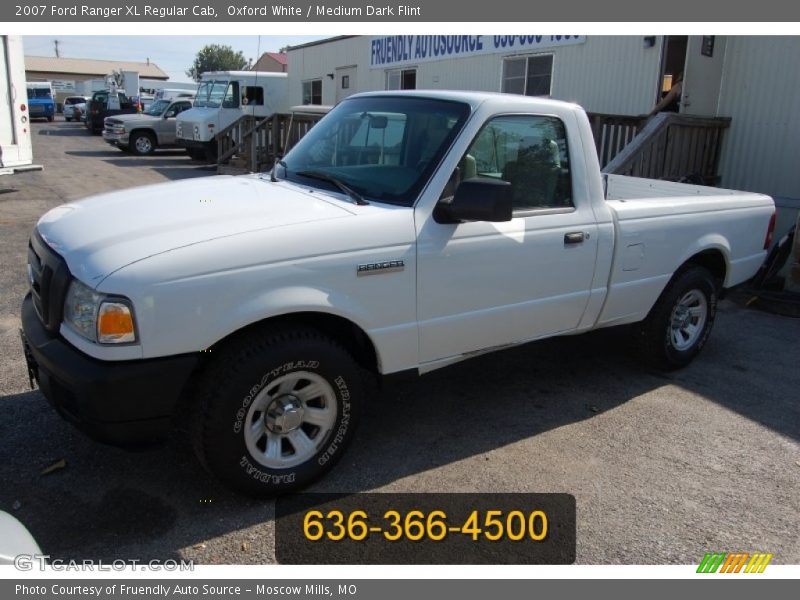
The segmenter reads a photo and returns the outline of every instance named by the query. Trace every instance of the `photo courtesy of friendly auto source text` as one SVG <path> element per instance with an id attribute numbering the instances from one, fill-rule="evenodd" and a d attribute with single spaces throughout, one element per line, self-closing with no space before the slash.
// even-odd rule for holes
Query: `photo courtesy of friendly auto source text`
<path id="1" fill-rule="evenodd" d="M 421 5 L 420 17 L 368 16 L 365 3 L 342 3 L 340 14 L 314 17 L 317 5 L 304 2 L 238 24 L 225 5 L 175 3 L 126 12 L 122 2 L 100 18 L 36 16 L 32 10 L 4 16 L 0 209 L 2 236 L 0 427 L 0 573 L 16 596 L 72 595 L 210 596 L 431 594 L 415 576 L 443 579 L 442 593 L 480 593 L 490 577 L 509 588 L 545 574 L 559 590 L 599 576 L 762 581 L 797 577 L 800 410 L 796 401 L 800 292 L 800 189 L 793 158 L 800 153 L 799 80 L 791 67 L 800 57 L 800 37 L 788 19 L 769 36 L 757 26 L 695 21 L 666 28 L 645 19 L 622 25 L 530 21 L 520 7 L 497 6 L 504 20 L 443 26 L 438 5 Z M 205 581 L 211 565 L 225 565 L 225 581 Z M 348 22 L 343 10 L 363 9 Z"/>

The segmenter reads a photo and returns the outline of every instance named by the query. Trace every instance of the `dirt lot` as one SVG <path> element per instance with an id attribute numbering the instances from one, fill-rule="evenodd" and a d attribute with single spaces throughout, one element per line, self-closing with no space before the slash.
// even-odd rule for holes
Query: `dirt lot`
<path id="1" fill-rule="evenodd" d="M 390 389 L 369 406 L 354 444 L 335 471 L 314 488 L 319 491 L 508 492 L 566 492 L 576 495 L 578 511 L 578 563 L 698 563 L 706 551 L 765 551 L 775 553 L 774 563 L 800 563 L 800 367 L 800 321 L 742 309 L 723 301 L 713 335 L 700 358 L 688 369 L 667 375 L 646 371 L 628 352 L 620 331 L 553 340 L 472 360 Z M 273 563 L 273 503 L 240 498 L 223 490 L 197 466 L 185 440 L 179 437 L 153 448 L 133 453 L 91 442 L 58 417 L 37 390 L 30 392 L 18 339 L 19 305 L 26 291 L 25 262 L 27 237 L 39 216 L 54 205 L 90 194 L 146 183 L 212 174 L 177 151 L 140 159 L 120 153 L 75 123 L 34 123 L 34 157 L 45 170 L 2 178 L 0 187 L 19 190 L 0 195 L 0 490 L 0 506 L 27 524 L 47 554 L 62 559 L 117 559 L 190 558 L 202 563 Z M 63 458 L 67 467 L 44 476 L 42 470 Z"/>

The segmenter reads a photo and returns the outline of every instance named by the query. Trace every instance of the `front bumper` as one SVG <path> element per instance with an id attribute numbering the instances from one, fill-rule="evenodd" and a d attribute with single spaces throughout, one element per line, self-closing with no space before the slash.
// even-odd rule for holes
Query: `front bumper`
<path id="1" fill-rule="evenodd" d="M 111 145 L 118 146 L 128 146 L 129 142 L 130 134 L 126 132 L 124 133 L 116 133 L 103 129 L 102 136 L 105 141 Z"/>
<path id="2" fill-rule="evenodd" d="M 22 303 L 22 337 L 28 368 L 47 399 L 60 415 L 90 436 L 100 441 L 120 445 L 141 443 L 161 438 L 170 430 L 174 410 L 199 359 L 197 355 L 190 354 L 164 358 L 129 361 L 102 361 L 86 356 L 60 337 L 47 331 L 36 314 L 30 293 Z"/>

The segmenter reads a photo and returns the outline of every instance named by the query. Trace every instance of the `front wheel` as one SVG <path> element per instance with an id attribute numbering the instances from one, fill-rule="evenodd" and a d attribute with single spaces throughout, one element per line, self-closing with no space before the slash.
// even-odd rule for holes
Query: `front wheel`
<path id="1" fill-rule="evenodd" d="M 129 149 L 133 153 L 140 156 L 146 156 L 152 154 L 155 148 L 155 141 L 152 135 L 147 132 L 138 131 L 130 135 Z"/>
<path id="2" fill-rule="evenodd" d="M 634 328 L 634 336 L 641 354 L 651 365 L 664 370 L 672 370 L 688 365 L 704 346 L 711 332 L 715 318 L 718 298 L 718 286 L 710 272 L 699 265 L 690 265 L 677 272 L 653 307 L 645 320 Z"/>
<path id="3" fill-rule="evenodd" d="M 252 333 L 213 351 L 217 357 L 199 381 L 199 402 L 192 429 L 193 444 L 199 460 L 213 474 L 233 489 L 259 496 L 282 494 L 306 486 L 327 472 L 341 456 L 354 435 L 363 396 L 360 368 L 347 352 L 330 339 L 312 330 L 276 330 Z"/>

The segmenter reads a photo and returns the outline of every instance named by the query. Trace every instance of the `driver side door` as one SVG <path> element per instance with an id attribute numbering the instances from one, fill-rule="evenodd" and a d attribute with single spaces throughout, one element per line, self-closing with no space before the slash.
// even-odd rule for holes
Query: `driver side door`
<path id="1" fill-rule="evenodd" d="M 576 329 L 588 302 L 597 251 L 597 225 L 590 205 L 573 199 L 569 149 L 564 122 L 555 116 L 513 114 L 494 117 L 483 126 L 460 161 L 442 195 L 442 200 L 454 194 L 460 181 L 478 176 L 506 181 L 512 186 L 513 218 L 506 222 L 465 222 L 454 224 L 437 223 L 433 216 L 418 220 L 418 308 L 420 363 L 426 363 Z"/>

